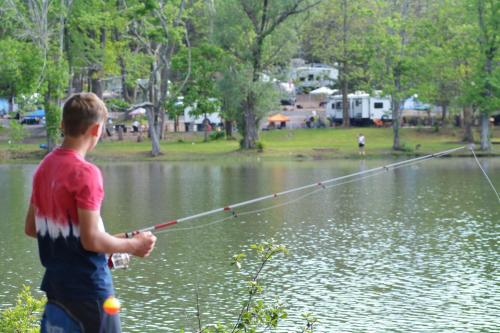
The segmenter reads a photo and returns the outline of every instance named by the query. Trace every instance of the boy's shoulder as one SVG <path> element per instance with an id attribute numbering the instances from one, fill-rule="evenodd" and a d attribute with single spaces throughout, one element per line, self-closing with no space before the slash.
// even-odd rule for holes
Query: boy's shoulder
<path id="1" fill-rule="evenodd" d="M 86 160 L 74 151 L 58 148 L 50 153 L 43 159 L 38 167 L 38 170 L 52 170 L 60 172 L 62 174 L 79 177 L 80 176 L 100 176 L 101 174 L 100 169 L 94 164 Z"/>

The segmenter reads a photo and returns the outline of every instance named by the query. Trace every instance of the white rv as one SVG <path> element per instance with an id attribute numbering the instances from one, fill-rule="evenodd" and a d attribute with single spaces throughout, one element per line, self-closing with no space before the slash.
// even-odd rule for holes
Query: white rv
<path id="1" fill-rule="evenodd" d="M 184 108 L 184 122 L 186 126 L 186 131 L 203 131 L 204 125 L 205 115 L 210 124 L 217 126 L 222 126 L 223 120 L 219 111 L 211 113 L 204 114 L 198 115 L 193 115 L 193 112 L 196 107 L 196 103 L 192 106 L 188 106 Z M 214 102 L 218 99 L 213 98 L 209 98 L 209 101 Z"/>
<path id="2" fill-rule="evenodd" d="M 311 64 L 309 65 L 293 68 L 290 73 L 290 79 L 294 81 L 299 89 L 300 90 L 305 90 L 303 89 L 312 90 L 318 88 L 322 86 L 333 86 L 336 82 L 338 78 L 338 69 L 326 65 L 320 64 Z"/>
<path id="3" fill-rule="evenodd" d="M 349 116 L 351 124 L 358 125 L 364 125 L 371 124 L 375 119 L 384 120 L 392 120 L 391 101 L 390 97 L 373 96 L 361 91 L 357 91 L 353 94 L 348 94 L 349 110 Z M 328 98 L 326 105 L 326 114 L 334 123 L 342 123 L 343 118 L 342 95 L 335 95 Z"/>

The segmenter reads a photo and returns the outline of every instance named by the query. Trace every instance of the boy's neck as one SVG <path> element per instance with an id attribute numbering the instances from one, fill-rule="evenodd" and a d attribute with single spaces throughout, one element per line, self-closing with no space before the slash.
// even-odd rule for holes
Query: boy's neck
<path id="1" fill-rule="evenodd" d="M 89 151 L 88 146 L 89 148 L 87 141 L 81 138 L 83 137 L 75 138 L 67 136 L 66 136 L 63 141 L 61 145 L 62 148 L 76 151 L 79 155 L 85 158 L 86 154 Z"/>

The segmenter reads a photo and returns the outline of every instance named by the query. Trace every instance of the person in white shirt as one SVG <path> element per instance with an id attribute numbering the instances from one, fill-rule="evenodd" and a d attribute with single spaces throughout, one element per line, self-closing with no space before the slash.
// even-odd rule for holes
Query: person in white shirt
<path id="1" fill-rule="evenodd" d="M 365 155 L 365 137 L 361 132 L 358 136 L 358 140 L 359 154 L 361 155 Z"/>
<path id="2" fill-rule="evenodd" d="M 139 132 L 139 128 L 140 124 L 139 121 L 135 120 L 132 124 L 133 132 L 135 133 Z"/>

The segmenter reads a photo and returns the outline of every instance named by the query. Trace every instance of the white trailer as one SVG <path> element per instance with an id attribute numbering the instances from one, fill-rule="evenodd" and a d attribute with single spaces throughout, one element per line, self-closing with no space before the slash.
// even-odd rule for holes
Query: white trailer
<path id="1" fill-rule="evenodd" d="M 349 116 L 351 124 L 358 125 L 365 125 L 372 124 L 375 119 L 378 119 L 384 121 L 392 119 L 391 102 L 390 97 L 372 96 L 364 92 L 357 91 L 353 94 L 348 94 L 349 112 Z M 328 98 L 326 105 L 326 114 L 334 123 L 341 123 L 343 119 L 342 95 L 333 95 Z"/>
<path id="2" fill-rule="evenodd" d="M 312 90 L 318 88 L 322 86 L 333 86 L 338 79 L 338 69 L 322 64 L 311 64 L 309 65 L 303 66 L 292 69 L 289 75 L 291 80 L 295 82 L 299 90 L 307 89 L 307 91 Z"/>

